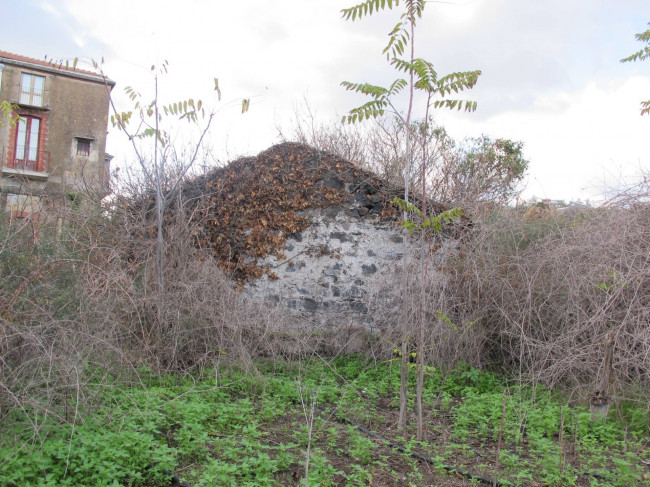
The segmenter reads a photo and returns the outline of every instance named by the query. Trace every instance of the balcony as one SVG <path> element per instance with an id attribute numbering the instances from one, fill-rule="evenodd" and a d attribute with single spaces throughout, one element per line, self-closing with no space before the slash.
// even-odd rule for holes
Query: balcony
<path id="1" fill-rule="evenodd" d="M 49 176 L 50 154 L 48 151 L 43 151 L 39 157 L 34 153 L 26 154 L 26 158 L 20 159 L 15 158 L 13 148 L 3 146 L 0 155 L 0 164 L 3 176 L 18 176 L 36 180 L 46 180 Z"/>

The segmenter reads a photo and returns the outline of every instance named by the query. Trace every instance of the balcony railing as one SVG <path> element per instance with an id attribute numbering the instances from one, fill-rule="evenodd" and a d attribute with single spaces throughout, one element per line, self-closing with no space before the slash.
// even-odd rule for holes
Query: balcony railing
<path id="1" fill-rule="evenodd" d="M 4 172 L 14 172 L 18 174 L 23 174 L 28 175 L 34 173 L 45 175 L 49 174 L 50 159 L 50 155 L 49 151 L 43 151 L 39 157 L 30 151 L 22 151 L 26 157 L 20 158 L 15 157 L 15 151 L 4 145 L 0 154 L 0 164 Z"/>

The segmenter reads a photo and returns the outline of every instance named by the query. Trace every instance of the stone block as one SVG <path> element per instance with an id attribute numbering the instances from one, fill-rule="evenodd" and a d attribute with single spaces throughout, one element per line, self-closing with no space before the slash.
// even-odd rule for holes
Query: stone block
<path id="1" fill-rule="evenodd" d="M 376 273 L 377 271 L 377 267 L 375 264 L 365 265 L 366 264 L 362 265 L 362 274 L 368 276 Z"/>
<path id="2" fill-rule="evenodd" d="M 325 209 L 325 214 L 327 217 L 334 218 L 338 215 L 341 210 L 341 208 L 339 207 L 329 207 Z"/>
<path id="3" fill-rule="evenodd" d="M 343 243 L 344 242 L 349 242 L 354 240 L 350 237 L 350 235 L 344 232 L 331 232 L 329 236 L 332 239 L 336 239 Z"/>
<path id="4" fill-rule="evenodd" d="M 346 291 L 345 290 L 344 296 L 347 298 L 360 298 L 364 297 L 365 293 L 362 289 L 357 286 L 353 286 Z"/>

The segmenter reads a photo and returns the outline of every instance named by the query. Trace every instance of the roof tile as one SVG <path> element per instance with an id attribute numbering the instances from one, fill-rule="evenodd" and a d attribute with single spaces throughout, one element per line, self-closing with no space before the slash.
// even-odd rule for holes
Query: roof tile
<path id="1" fill-rule="evenodd" d="M 103 76 L 96 72 L 74 68 L 61 63 L 57 63 L 52 60 L 40 60 L 21 55 L 15 54 L 0 50 L 0 58 L 3 58 L 16 61 L 29 63 L 38 65 L 49 68 L 62 70 L 63 71 L 68 71 L 72 73 L 76 73 L 93 76 L 100 78 Z"/>

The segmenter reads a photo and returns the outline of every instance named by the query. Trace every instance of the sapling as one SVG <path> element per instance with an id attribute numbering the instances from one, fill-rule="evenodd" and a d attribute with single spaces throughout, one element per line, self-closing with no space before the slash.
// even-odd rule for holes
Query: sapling
<path id="1" fill-rule="evenodd" d="M 168 63 L 165 59 L 159 66 L 152 65 L 154 94 L 151 100 L 144 99 L 140 92 L 130 86 L 125 87 L 125 93 L 133 105 L 126 111 L 118 110 L 107 83 L 107 79 L 102 70 L 100 63 L 93 61 L 93 66 L 105 80 L 109 97 L 109 101 L 113 114 L 109 117 L 112 125 L 127 136 L 131 144 L 136 161 L 155 197 L 156 244 L 155 257 L 156 284 L 159 303 L 158 308 L 158 325 L 155 331 L 160 341 L 162 330 L 162 304 L 165 299 L 165 236 L 163 230 L 166 210 L 178 191 L 187 174 L 198 159 L 204 142 L 216 113 L 216 110 L 207 110 L 203 101 L 189 98 L 164 105 L 159 88 L 159 77 L 168 73 Z M 188 157 L 172 172 L 170 166 L 176 157 L 176 149 L 169 121 L 186 121 L 198 128 L 198 140 L 193 144 L 188 152 Z M 220 102 L 221 94 L 218 79 L 214 77 L 214 90 Z M 247 112 L 250 106 L 250 99 L 243 99 L 242 104 L 242 113 Z M 151 146 L 142 146 L 142 141 L 151 141 Z M 151 150 L 151 156 L 146 153 Z"/>
<path id="2" fill-rule="evenodd" d="M 412 161 L 411 145 L 418 137 L 411 125 L 416 90 L 426 94 L 426 109 L 427 117 L 430 108 L 445 107 L 451 109 L 464 109 L 469 112 L 476 110 L 476 102 L 445 98 L 450 94 L 472 88 L 477 82 L 480 71 L 459 72 L 440 77 L 430 62 L 415 56 L 415 27 L 425 7 L 425 0 L 405 0 L 403 11 L 398 22 L 388 35 L 389 39 L 383 51 L 390 65 L 399 72 L 407 75 L 407 79 L 397 78 L 387 87 L 369 84 L 345 81 L 341 83 L 347 90 L 369 96 L 371 100 L 358 107 L 351 110 L 348 115 L 343 117 L 344 122 L 351 123 L 361 122 L 365 119 L 375 119 L 384 115 L 386 111 L 394 114 L 404 125 L 407 131 L 405 142 L 405 157 L 403 169 L 404 193 L 403 220 L 408 223 L 410 214 L 409 197 Z M 409 244 L 409 233 L 406 227 L 402 230 L 403 254 L 402 280 L 401 347 L 400 413 L 398 423 L 399 428 L 403 429 L 406 423 L 408 359 L 408 344 L 410 335 L 408 304 Z M 341 11 L 344 19 L 353 21 L 387 8 L 391 9 L 399 5 L 399 0 L 365 0 L 367 1 Z M 407 94 L 407 104 L 405 115 L 393 100 L 405 90 Z M 421 398 L 418 404 L 418 437 L 422 434 L 422 409 Z M 426 193 L 426 182 L 423 182 L 423 200 Z M 418 374 L 418 382 L 422 380 L 422 374 Z M 421 395 L 421 385 L 418 389 Z"/>

